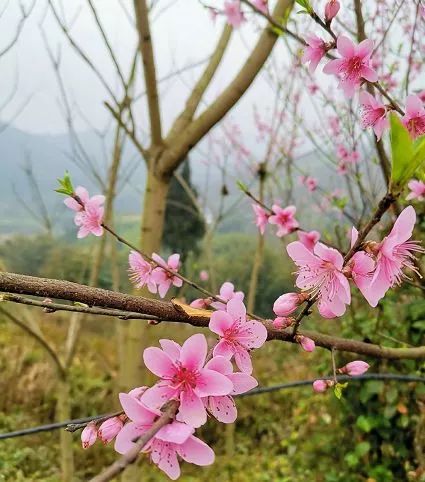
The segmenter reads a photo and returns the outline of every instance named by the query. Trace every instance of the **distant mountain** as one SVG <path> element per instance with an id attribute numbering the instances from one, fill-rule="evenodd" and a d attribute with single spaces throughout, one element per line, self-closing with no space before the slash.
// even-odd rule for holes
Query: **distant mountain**
<path id="1" fill-rule="evenodd" d="M 100 186 L 86 168 L 79 167 L 72 159 L 84 159 L 81 154 L 72 156 L 74 144 L 68 135 L 33 135 L 10 126 L 6 128 L 0 124 L 0 236 L 16 232 L 27 233 L 40 229 L 33 217 L 22 204 L 21 199 L 31 209 L 37 209 L 37 197 L 24 172 L 25 166 L 31 165 L 40 190 L 56 226 L 68 226 L 71 215 L 63 206 L 61 196 L 53 192 L 57 185 L 57 178 L 62 176 L 66 170 L 70 171 L 75 185 L 82 184 L 92 192 L 100 192 Z M 121 172 L 121 180 L 116 201 L 116 213 L 121 214 L 139 214 L 144 189 L 145 171 L 144 162 L 128 140 L 124 150 Z M 208 165 L 208 160 L 201 156 L 201 149 L 190 154 L 192 181 L 202 196 L 207 195 L 210 209 L 217 209 L 223 182 L 220 170 Z M 97 168 L 97 172 L 105 179 L 110 160 L 111 146 L 111 135 L 102 141 L 94 131 L 87 131 L 77 135 L 86 155 Z M 322 189 L 331 191 L 337 188 L 345 189 L 345 179 L 336 174 L 334 167 L 327 168 L 313 153 L 297 160 L 297 167 L 305 170 L 317 178 Z M 307 221 L 310 228 L 321 229 L 322 216 L 318 217 L 314 208 L 318 196 L 311 196 L 305 188 L 300 186 L 295 178 L 294 185 L 294 194 L 299 214 Z M 244 231 L 252 229 L 252 216 L 249 199 L 243 199 L 234 213 L 225 218 L 221 226 L 223 231 Z M 226 188 L 229 192 L 226 204 L 231 205 L 240 194 L 236 186 L 237 179 L 241 178 L 245 181 L 236 161 L 233 171 L 227 171 Z M 283 186 L 285 182 L 285 173 L 273 173 L 277 183 Z M 256 142 L 253 149 L 262 150 L 262 146 Z M 375 178 L 382 178 L 378 169 Z"/>

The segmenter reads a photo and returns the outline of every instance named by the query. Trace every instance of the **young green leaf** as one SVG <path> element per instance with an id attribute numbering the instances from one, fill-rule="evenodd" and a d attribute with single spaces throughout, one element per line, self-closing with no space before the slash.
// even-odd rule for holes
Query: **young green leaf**
<path id="1" fill-rule="evenodd" d="M 390 117 L 391 129 L 390 136 L 391 140 L 392 162 L 392 167 L 391 182 L 393 190 L 401 190 L 406 180 L 406 172 L 411 165 L 414 154 L 414 149 L 412 140 L 408 131 L 396 114 L 392 113 Z"/>
<path id="2" fill-rule="evenodd" d="M 74 190 L 70 176 L 68 171 L 66 171 L 63 178 L 58 180 L 60 186 L 59 188 L 54 191 L 68 196 L 71 196 L 74 192 Z"/>

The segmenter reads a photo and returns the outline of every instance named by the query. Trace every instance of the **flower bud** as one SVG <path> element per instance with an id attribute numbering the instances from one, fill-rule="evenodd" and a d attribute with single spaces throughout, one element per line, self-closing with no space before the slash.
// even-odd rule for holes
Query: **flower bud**
<path id="1" fill-rule="evenodd" d="M 210 304 L 210 302 L 208 298 L 206 299 L 198 298 L 200 299 L 196 299 L 190 303 L 190 306 L 194 308 L 201 309 L 207 309 Z"/>
<path id="2" fill-rule="evenodd" d="M 338 0 L 329 0 L 325 6 L 325 18 L 327 22 L 330 22 L 338 13 L 340 8 L 340 4 Z"/>
<path id="3" fill-rule="evenodd" d="M 315 347 L 315 341 L 307 337 L 300 335 L 299 334 L 296 338 L 296 340 L 306 352 L 310 352 L 314 351 Z"/>
<path id="4" fill-rule="evenodd" d="M 272 323 L 274 328 L 279 329 L 283 329 L 288 327 L 292 325 L 294 321 L 294 318 L 290 317 L 276 317 L 273 321 Z"/>
<path id="5" fill-rule="evenodd" d="M 117 416 L 110 418 L 103 422 L 100 426 L 98 431 L 98 435 L 104 444 L 107 444 L 115 438 L 122 428 L 124 424 L 120 417 Z"/>
<path id="6" fill-rule="evenodd" d="M 86 449 L 94 444 L 97 438 L 97 428 L 95 423 L 93 422 L 89 422 L 83 430 L 81 434 L 81 440 L 83 449 Z"/>
<path id="7" fill-rule="evenodd" d="M 357 361 L 350 362 L 340 369 L 338 370 L 340 373 L 344 373 L 350 376 L 358 376 L 363 374 L 368 370 L 370 366 L 369 364 L 365 362 L 360 360 L 355 360 Z"/>
<path id="8" fill-rule="evenodd" d="M 326 381 L 327 380 L 315 380 L 313 383 L 313 390 L 318 393 L 322 393 L 326 391 L 328 389 L 328 385 Z"/>
<path id="9" fill-rule="evenodd" d="M 199 277 L 201 281 L 208 281 L 209 279 L 209 275 L 208 271 L 205 270 L 201 270 L 199 274 Z"/>
<path id="10" fill-rule="evenodd" d="M 305 295 L 296 293 L 287 293 L 282 295 L 275 301 L 273 306 L 273 310 L 276 315 L 280 317 L 284 317 L 294 312 L 298 307 L 305 299 Z"/>

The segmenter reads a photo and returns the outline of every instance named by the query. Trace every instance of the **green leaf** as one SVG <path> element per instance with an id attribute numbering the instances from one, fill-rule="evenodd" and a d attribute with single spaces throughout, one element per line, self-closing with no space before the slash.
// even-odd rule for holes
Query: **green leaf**
<path id="1" fill-rule="evenodd" d="M 358 457 L 361 457 L 367 454 L 370 450 L 371 446 L 369 442 L 365 441 L 363 442 L 361 442 L 355 446 L 355 452 Z"/>
<path id="2" fill-rule="evenodd" d="M 363 415 L 362 415 L 357 418 L 356 422 L 356 426 L 361 430 L 364 432 L 368 433 L 373 429 L 374 425 L 372 419 Z"/>
<path id="3" fill-rule="evenodd" d="M 248 187 L 242 182 L 238 180 L 237 182 L 237 186 L 241 191 L 245 193 L 248 192 Z"/>
<path id="4" fill-rule="evenodd" d="M 348 386 L 348 383 L 340 384 L 342 383 L 337 383 L 334 387 L 334 393 L 337 399 L 339 400 L 341 399 L 343 390 Z"/>
<path id="5" fill-rule="evenodd" d="M 312 8 L 309 0 L 296 0 L 296 3 L 305 9 L 306 13 L 313 13 L 313 8 Z"/>
<path id="6" fill-rule="evenodd" d="M 392 113 L 390 117 L 391 129 L 390 133 L 392 157 L 392 172 L 391 176 L 392 188 L 398 190 L 402 189 L 405 182 L 406 175 L 406 171 L 411 164 L 414 154 L 414 149 L 412 140 L 408 131 L 396 114 Z"/>
<path id="7" fill-rule="evenodd" d="M 59 188 L 54 191 L 68 196 L 69 196 L 73 195 L 74 191 L 74 190 L 70 176 L 68 171 L 66 171 L 63 178 L 58 180 L 60 186 Z"/>

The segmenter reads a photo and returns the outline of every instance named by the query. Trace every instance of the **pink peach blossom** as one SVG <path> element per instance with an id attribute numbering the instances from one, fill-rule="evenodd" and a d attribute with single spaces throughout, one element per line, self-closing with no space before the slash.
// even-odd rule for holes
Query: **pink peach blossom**
<path id="1" fill-rule="evenodd" d="M 232 27 L 237 28 L 245 21 L 244 15 L 241 9 L 240 0 L 226 0 L 224 4 L 224 13 L 226 17 L 227 21 Z"/>
<path id="2" fill-rule="evenodd" d="M 364 40 L 357 46 L 347 37 L 340 35 L 337 40 L 337 51 L 343 58 L 332 60 L 325 65 L 323 72 L 327 74 L 333 74 L 339 76 L 339 86 L 343 91 L 347 98 L 351 98 L 354 94 L 355 89 L 359 87 L 363 79 L 371 82 L 375 82 L 379 79 L 376 73 L 370 66 L 370 59 L 373 49 L 373 42 L 368 39 Z"/>
<path id="3" fill-rule="evenodd" d="M 413 179 L 409 181 L 408 186 L 410 190 L 410 192 L 406 198 L 406 200 L 409 200 L 416 199 L 419 201 L 423 201 L 425 198 L 425 183 L 421 181 Z"/>
<path id="4" fill-rule="evenodd" d="M 234 292 L 235 288 L 232 282 L 224 282 L 220 289 L 219 296 L 224 302 L 220 302 L 216 301 L 210 304 L 212 307 L 218 310 L 226 310 L 226 306 L 228 302 L 233 299 L 237 299 L 243 301 L 244 297 L 244 293 L 241 291 Z"/>
<path id="5" fill-rule="evenodd" d="M 252 3 L 255 7 L 261 11 L 261 12 L 266 13 L 268 12 L 268 0 L 253 0 Z"/>
<path id="6" fill-rule="evenodd" d="M 216 371 L 227 377 L 232 383 L 234 388 L 231 394 L 222 396 L 210 396 L 203 400 L 208 412 L 212 414 L 217 420 L 223 423 L 233 423 L 237 417 L 237 410 L 232 395 L 237 395 L 251 390 L 257 386 L 258 384 L 257 380 L 248 374 L 240 372 L 233 373 L 233 367 L 231 362 L 227 359 L 221 356 L 215 356 L 206 364 L 205 368 Z"/>
<path id="7" fill-rule="evenodd" d="M 76 212 L 74 219 L 74 223 L 80 228 L 77 235 L 78 238 L 84 238 L 90 233 L 96 236 L 102 236 L 103 232 L 102 224 L 103 220 L 104 210 L 103 205 L 106 198 L 102 195 L 96 195 L 90 198 L 88 191 L 83 187 L 80 186 L 75 189 L 75 195 L 78 199 L 78 201 L 73 197 L 68 197 L 64 200 L 64 204 L 69 208 Z"/>
<path id="8" fill-rule="evenodd" d="M 98 433 L 96 425 L 94 422 L 89 422 L 83 430 L 81 434 L 81 440 L 83 449 L 86 449 L 93 445 L 96 442 Z"/>
<path id="9" fill-rule="evenodd" d="M 364 91 L 360 93 L 360 102 L 362 109 L 362 113 L 361 124 L 363 129 L 370 127 L 372 127 L 378 140 L 380 140 L 384 131 L 389 128 L 389 121 L 387 118 L 387 109 L 384 104 L 376 99 L 370 94 Z"/>
<path id="10" fill-rule="evenodd" d="M 287 247 L 288 254 L 298 267 L 297 273 L 296 286 L 301 289 L 308 290 L 313 295 L 318 295 L 318 307 L 320 314 L 326 318 L 330 318 L 343 315 L 346 309 L 346 305 L 351 303 L 350 287 L 347 279 L 342 272 L 343 266 L 343 257 L 336 249 L 330 248 L 319 242 L 314 246 L 314 252 L 309 251 L 300 241 L 291 242 Z"/>
<path id="11" fill-rule="evenodd" d="M 165 267 L 172 271 L 177 272 L 179 268 L 180 264 L 180 254 L 174 254 L 169 257 L 167 263 L 157 254 L 153 252 L 152 258 L 159 266 L 153 269 L 150 279 L 152 282 L 156 283 L 158 292 L 158 293 L 162 299 L 171 287 L 171 286 L 180 287 L 183 285 L 183 281 L 178 277 L 170 273 L 161 267 Z"/>
<path id="12" fill-rule="evenodd" d="M 352 279 L 354 283 L 359 289 L 365 298 L 370 303 L 374 301 L 369 296 L 371 292 L 370 288 L 369 288 L 375 268 L 375 262 L 370 255 L 363 251 L 358 251 L 353 255 L 352 259 L 348 262 L 347 266 L 344 270 Z M 358 230 L 353 226 L 351 233 L 351 247 L 354 245 L 358 237 Z"/>
<path id="13" fill-rule="evenodd" d="M 372 249 L 376 257 L 376 268 L 368 286 L 362 288 L 368 293 L 366 298 L 372 307 L 376 307 L 380 299 L 384 297 L 388 289 L 401 282 L 406 276 L 403 271 L 406 267 L 416 273 L 417 269 L 414 264 L 414 252 L 423 253 L 424 249 L 415 241 L 409 241 L 412 235 L 414 226 L 416 221 L 416 214 L 413 206 L 407 206 L 400 214 L 395 222 L 391 231 L 383 240 Z"/>
<path id="14" fill-rule="evenodd" d="M 314 34 L 308 34 L 307 37 L 307 46 L 304 51 L 301 61 L 302 63 L 306 63 L 310 62 L 309 67 L 310 73 L 313 73 L 316 69 L 321 60 L 326 54 L 327 50 L 326 43 L 320 38 Z"/>
<path id="15" fill-rule="evenodd" d="M 193 435 L 194 428 L 184 423 L 177 421 L 173 422 L 161 428 L 149 442 L 142 448 L 142 452 L 149 453 L 152 461 L 174 481 L 180 476 L 180 468 L 177 455 L 187 462 L 202 466 L 211 465 L 214 461 L 214 453 L 208 445 Z M 150 409 L 140 401 L 128 394 L 122 392 L 119 396 L 121 404 L 127 416 L 131 421 L 126 424 L 116 437 L 115 449 L 118 453 L 125 454 L 134 447 L 134 441 L 151 428 L 154 422 L 161 414 L 158 410 Z"/>
<path id="16" fill-rule="evenodd" d="M 406 112 L 402 120 L 403 123 L 408 130 L 412 138 L 415 139 L 419 137 L 425 133 L 425 108 L 419 96 L 415 95 L 409 95 L 406 100 Z"/>
<path id="17" fill-rule="evenodd" d="M 214 348 L 214 356 L 223 356 L 228 359 L 235 358 L 236 364 L 242 372 L 252 374 L 252 364 L 249 351 L 255 348 L 260 348 L 265 342 L 267 338 L 267 330 L 261 322 L 246 319 L 246 309 L 242 301 L 237 299 L 232 299 L 227 304 L 226 311 L 217 311 L 212 314 L 209 325 L 210 330 L 220 336 L 220 340 Z"/>
<path id="18" fill-rule="evenodd" d="M 328 0 L 325 6 L 325 19 L 328 23 L 329 22 L 337 15 L 340 9 L 340 4 L 338 0 Z"/>
<path id="19" fill-rule="evenodd" d="M 141 256 L 141 254 L 135 251 L 131 251 L 129 255 L 129 266 L 130 280 L 134 283 L 137 288 L 141 288 L 146 285 L 151 293 L 157 293 L 157 288 L 156 284 L 152 279 L 152 265 Z"/>
<path id="20" fill-rule="evenodd" d="M 267 212 L 259 205 L 255 203 L 256 204 L 252 204 L 252 207 L 254 211 L 256 218 L 255 222 L 257 227 L 258 227 L 261 234 L 264 235 L 266 227 L 268 222 L 269 216 Z"/>
<path id="21" fill-rule="evenodd" d="M 278 228 L 276 234 L 279 238 L 292 232 L 299 227 L 299 224 L 295 218 L 296 207 L 292 205 L 282 208 L 279 205 L 275 204 L 272 207 L 273 214 L 269 217 L 268 221 L 270 224 L 277 225 Z"/>
<path id="22" fill-rule="evenodd" d="M 321 236 L 319 232 L 314 230 L 309 232 L 305 232 L 300 230 L 296 232 L 299 240 L 305 247 L 311 251 L 313 251 L 316 244 L 319 240 Z"/>
<path id="23" fill-rule="evenodd" d="M 196 428 L 206 423 L 206 411 L 201 398 L 213 395 L 221 396 L 230 394 L 233 389 L 233 385 L 228 378 L 221 374 L 204 367 L 208 348 L 205 336 L 201 334 L 195 334 L 187 339 L 181 347 L 171 340 L 161 340 L 162 349 L 153 346 L 144 350 L 143 359 L 147 368 L 161 379 L 158 383 L 145 391 L 141 398 L 141 402 L 153 409 L 158 409 L 167 401 L 171 399 L 179 399 L 180 403 L 177 419 Z"/>

